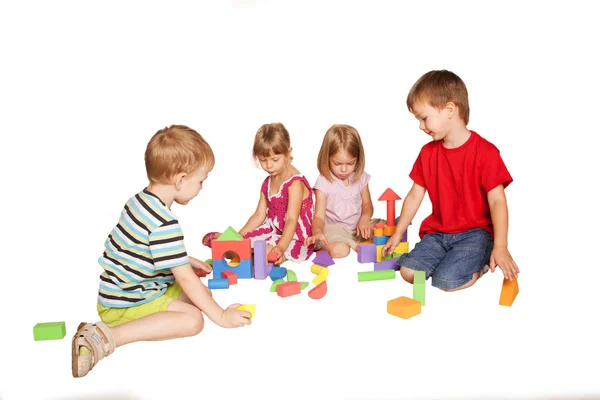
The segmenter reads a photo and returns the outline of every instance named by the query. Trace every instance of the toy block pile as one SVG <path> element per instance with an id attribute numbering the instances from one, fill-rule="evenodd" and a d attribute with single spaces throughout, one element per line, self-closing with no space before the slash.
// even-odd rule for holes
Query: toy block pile
<path id="1" fill-rule="evenodd" d="M 309 282 L 298 282 L 296 274 L 292 271 L 283 267 L 273 267 L 270 276 L 273 281 L 270 290 L 272 292 L 277 292 L 278 296 L 283 297 L 287 297 L 299 294 L 303 290 L 309 285 Z M 325 296 L 327 289 L 327 277 L 329 273 L 328 266 L 333 265 L 334 261 L 329 255 L 327 251 L 319 251 L 312 261 L 311 272 L 316 275 L 312 282 L 316 286 L 308 292 L 309 297 L 313 299 L 319 299 Z M 287 281 L 282 278 L 287 277 Z"/>

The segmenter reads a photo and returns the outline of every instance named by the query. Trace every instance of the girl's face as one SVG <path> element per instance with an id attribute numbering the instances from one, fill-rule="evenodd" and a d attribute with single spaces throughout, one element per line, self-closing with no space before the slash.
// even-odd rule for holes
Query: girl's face
<path id="1" fill-rule="evenodd" d="M 267 157 L 261 156 L 258 157 L 259 162 L 263 170 L 265 170 L 270 176 L 274 176 L 278 175 L 285 170 L 289 163 L 288 155 L 279 154 L 275 154 L 271 153 L 271 155 Z"/>
<path id="2" fill-rule="evenodd" d="M 332 155 L 329 159 L 329 166 L 331 171 L 335 176 L 341 180 L 345 180 L 355 171 L 356 167 L 357 158 L 352 156 L 344 149 L 340 149 L 336 154 Z"/>

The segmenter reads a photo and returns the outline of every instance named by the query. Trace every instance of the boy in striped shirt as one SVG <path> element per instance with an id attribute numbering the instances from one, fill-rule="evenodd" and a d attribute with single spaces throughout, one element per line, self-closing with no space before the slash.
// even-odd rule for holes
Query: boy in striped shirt
<path id="1" fill-rule="evenodd" d="M 210 272 L 211 266 L 187 255 L 180 226 L 176 217 L 170 208 L 173 202 L 184 205 L 197 196 L 215 161 L 211 147 L 200 134 L 186 126 L 175 125 L 158 131 L 146 146 L 145 161 L 149 185 L 130 199 L 122 211 L 119 221 L 105 241 L 105 251 L 97 261 L 104 270 L 101 275 L 97 307 L 101 322 L 80 324 L 72 342 L 72 372 L 74 377 L 83 377 L 103 358 L 114 352 L 115 348 L 132 342 L 164 340 L 196 335 L 204 328 L 203 313 L 216 324 L 225 328 L 241 327 L 250 324 L 250 312 L 235 309 L 241 304 L 232 304 L 224 310 L 215 302 L 209 290 L 197 277 L 194 268 Z"/>

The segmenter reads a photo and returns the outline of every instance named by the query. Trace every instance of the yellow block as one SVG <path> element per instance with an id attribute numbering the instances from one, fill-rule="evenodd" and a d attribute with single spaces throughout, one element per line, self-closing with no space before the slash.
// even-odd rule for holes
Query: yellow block
<path id="1" fill-rule="evenodd" d="M 251 316 L 250 319 L 252 319 L 254 317 L 256 309 L 256 305 L 254 304 L 244 304 L 237 308 L 237 310 L 246 311 L 250 312 Z"/>
<path id="2" fill-rule="evenodd" d="M 393 253 L 400 254 L 408 253 L 409 251 L 409 243 L 407 242 L 400 242 L 393 251 Z"/>
<path id="3" fill-rule="evenodd" d="M 388 301 L 387 304 L 387 312 L 392 315 L 405 319 L 410 318 L 421 313 L 421 301 L 402 296 Z"/>
<path id="4" fill-rule="evenodd" d="M 313 279 L 312 283 L 316 285 L 317 285 L 325 281 L 328 275 L 329 271 L 327 268 L 323 268 L 317 276 Z"/>
<path id="5" fill-rule="evenodd" d="M 382 250 L 384 246 L 385 245 L 380 245 L 376 246 L 376 262 L 381 262 L 382 260 Z"/>
<path id="6" fill-rule="evenodd" d="M 385 226 L 383 229 L 383 234 L 386 236 L 392 236 L 394 233 L 396 229 L 396 226 L 394 225 L 392 226 Z"/>
<path id="7" fill-rule="evenodd" d="M 313 264 L 310 269 L 312 273 L 317 274 L 321 273 L 322 270 L 327 268 L 324 267 L 316 264 Z"/>

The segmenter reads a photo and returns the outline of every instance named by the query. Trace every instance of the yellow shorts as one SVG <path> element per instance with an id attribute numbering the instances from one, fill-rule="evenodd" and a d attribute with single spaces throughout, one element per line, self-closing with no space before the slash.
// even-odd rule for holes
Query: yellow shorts
<path id="1" fill-rule="evenodd" d="M 98 313 L 102 321 L 103 322 L 110 326 L 115 326 L 147 316 L 159 312 L 163 312 L 167 310 L 169 304 L 174 300 L 178 299 L 181 293 L 181 288 L 177 282 L 175 282 L 168 287 L 164 294 L 153 300 L 138 306 L 123 308 L 114 308 L 106 307 L 98 303 L 97 306 Z"/>

